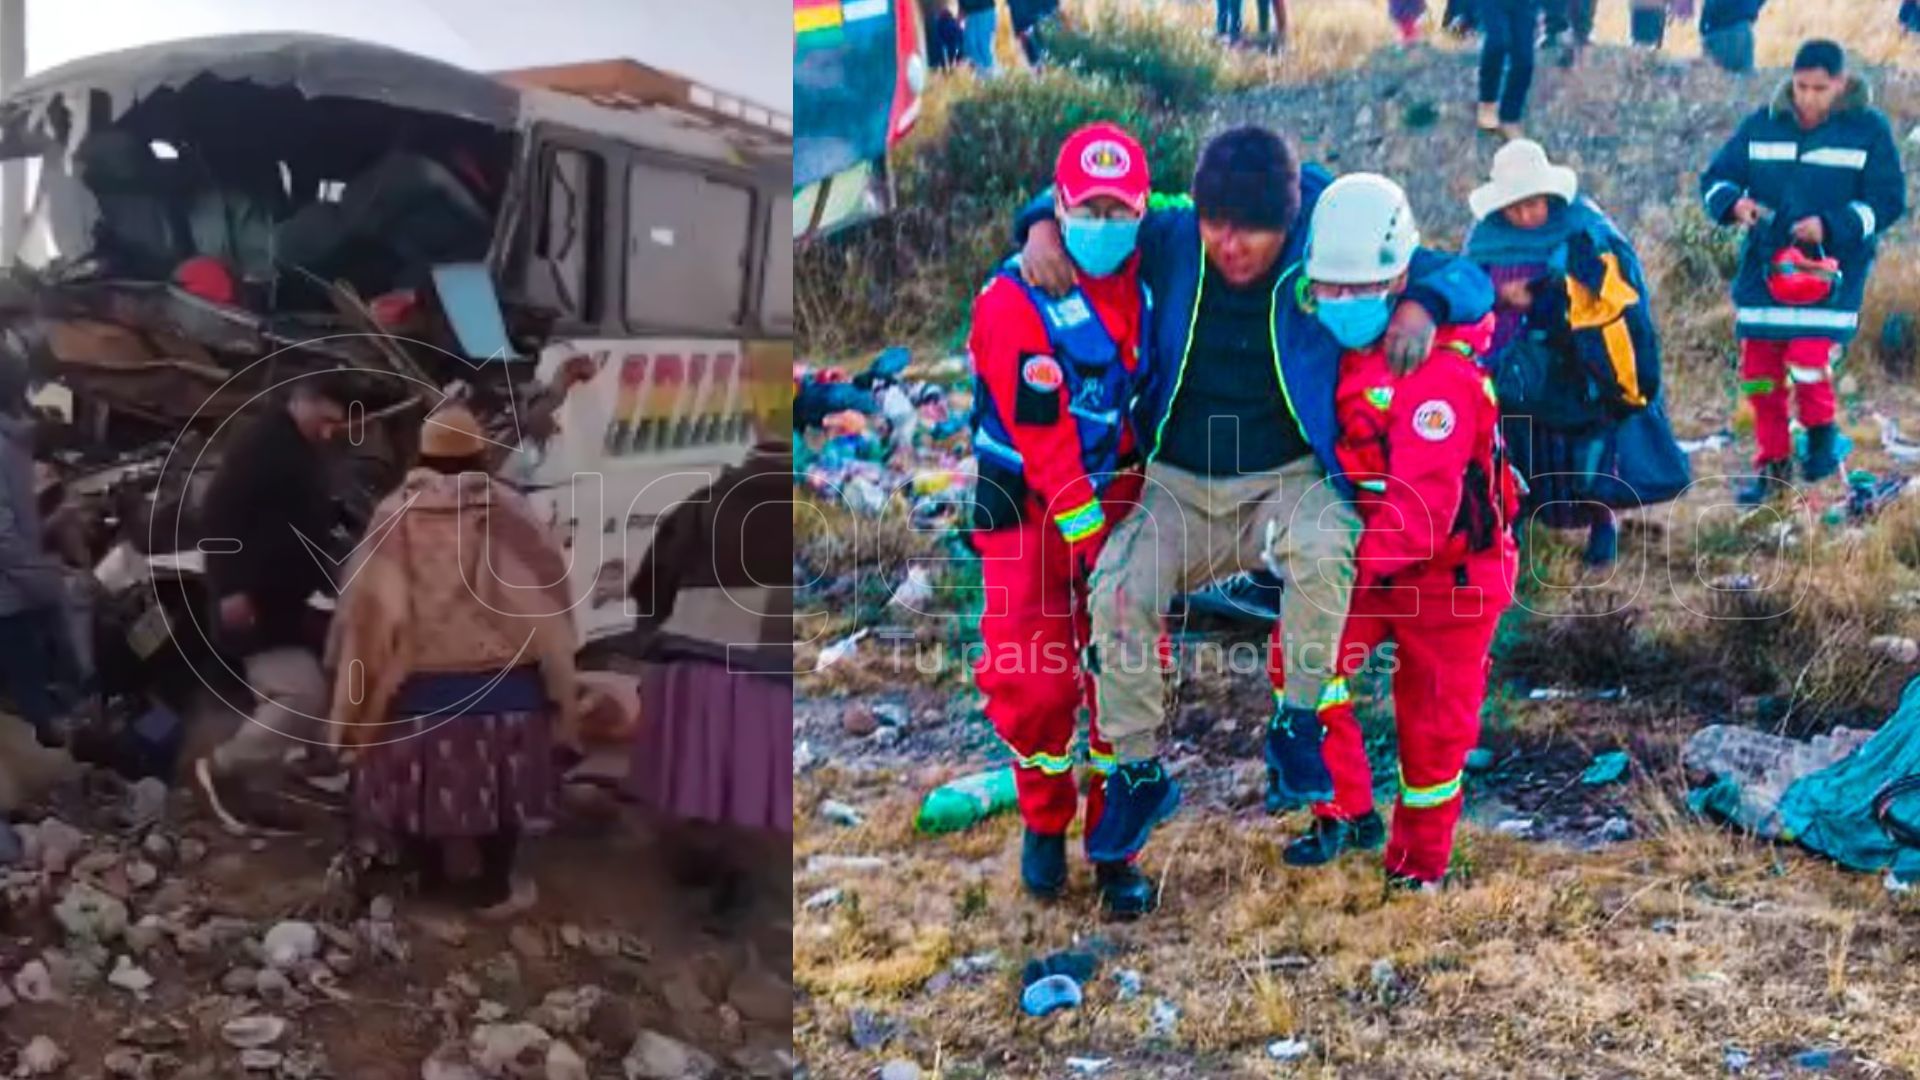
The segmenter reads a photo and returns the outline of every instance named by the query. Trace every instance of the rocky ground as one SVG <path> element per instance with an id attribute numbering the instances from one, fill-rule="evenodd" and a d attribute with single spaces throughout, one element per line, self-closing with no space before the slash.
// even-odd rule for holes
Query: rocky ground
<path id="1" fill-rule="evenodd" d="M 0 828 L 0 1075 L 137 1078 L 277 1077 L 286 1080 L 480 1080 L 485 1077 L 578 1080 L 789 1075 L 792 987 L 784 884 L 765 883 L 767 900 L 748 920 L 723 931 L 703 923 L 701 897 L 678 892 L 662 872 L 648 828 L 586 792 L 576 791 L 555 831 L 527 843 L 525 868 L 541 888 L 541 901 L 530 913 L 501 926 L 373 884 L 356 888 L 340 875 L 347 837 L 340 821 L 321 815 L 310 835 L 294 840 L 238 840 L 217 829 L 184 794 L 148 780 L 131 786 L 1 736 L 0 773 L 25 801 Z"/>

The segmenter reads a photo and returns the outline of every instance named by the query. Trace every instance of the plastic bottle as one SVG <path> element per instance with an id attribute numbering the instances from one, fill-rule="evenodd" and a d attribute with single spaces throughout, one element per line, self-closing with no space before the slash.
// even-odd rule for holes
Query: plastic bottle
<path id="1" fill-rule="evenodd" d="M 1013 771 L 1009 766 L 957 778 L 927 794 L 916 820 L 916 827 L 922 832 L 935 834 L 962 831 L 995 814 L 1014 808 L 1018 804 Z"/>

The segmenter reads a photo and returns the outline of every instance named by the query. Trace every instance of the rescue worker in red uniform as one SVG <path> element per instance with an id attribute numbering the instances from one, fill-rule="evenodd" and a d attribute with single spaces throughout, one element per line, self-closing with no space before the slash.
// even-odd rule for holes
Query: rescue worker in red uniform
<path id="1" fill-rule="evenodd" d="M 1055 300 L 1025 284 L 1012 263 L 998 271 L 975 300 L 969 348 L 976 378 L 972 436 L 979 465 L 972 535 L 983 573 L 982 652 L 973 667 L 987 715 L 1014 755 L 1019 804 L 1026 828 L 1021 865 L 1023 884 L 1036 897 L 1056 898 L 1067 884 L 1066 835 L 1080 805 L 1071 750 L 1081 706 L 1089 708 L 1089 755 L 1093 771 L 1086 801 L 1085 829 L 1090 834 L 1101 813 L 1112 754 L 1092 715 L 1091 683 L 1078 658 L 1090 634 L 1086 580 L 1111 527 L 1138 499 L 1142 481 L 1128 414 L 1149 305 L 1137 273 L 1133 242 L 1150 193 L 1148 163 L 1139 142 L 1118 126 L 1102 123 L 1078 129 L 1061 146 L 1055 173 L 1057 215 L 1075 268 L 1075 289 Z M 1152 909 L 1155 889 L 1129 861 L 1094 865 L 1103 907 L 1113 917 L 1136 918 Z"/>
<path id="2" fill-rule="evenodd" d="M 1315 826 L 1284 850 L 1285 862 L 1300 866 L 1325 864 L 1348 847 L 1376 848 L 1385 839 L 1388 880 L 1407 888 L 1436 887 L 1446 875 L 1462 800 L 1461 779 L 1466 756 L 1477 742 L 1494 629 L 1513 598 L 1518 553 L 1510 525 L 1519 497 L 1500 442 L 1498 409 L 1493 386 L 1475 358 L 1488 345 L 1493 321 L 1442 330 L 1429 360 L 1404 377 L 1392 374 L 1380 341 L 1418 234 L 1403 191 L 1384 177 L 1356 173 L 1330 185 L 1313 217 L 1306 267 L 1317 318 L 1344 346 L 1336 395 L 1339 465 L 1355 486 L 1363 530 L 1356 554 L 1356 585 L 1336 664 L 1338 678 L 1323 699 L 1323 756 L 1334 781 L 1334 799 L 1314 805 Z M 1390 639 L 1396 644 L 1392 690 L 1400 759 L 1399 788 L 1390 838 L 1374 805 L 1372 773 L 1344 679 L 1361 669 L 1377 646 Z"/>

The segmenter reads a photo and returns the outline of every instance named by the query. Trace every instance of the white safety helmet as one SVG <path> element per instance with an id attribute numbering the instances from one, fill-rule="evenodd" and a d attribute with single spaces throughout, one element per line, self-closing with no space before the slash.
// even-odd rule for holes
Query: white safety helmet
<path id="1" fill-rule="evenodd" d="M 1384 283 L 1406 271 L 1419 244 L 1418 228 L 1403 188 L 1389 179 L 1373 173 L 1357 173 L 1339 177 L 1321 193 L 1311 217 L 1305 264 L 1306 276 L 1313 281 L 1352 285 Z"/>

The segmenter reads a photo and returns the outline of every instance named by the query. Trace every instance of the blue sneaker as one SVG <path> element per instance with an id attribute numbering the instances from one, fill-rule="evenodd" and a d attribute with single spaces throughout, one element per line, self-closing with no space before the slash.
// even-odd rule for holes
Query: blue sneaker
<path id="1" fill-rule="evenodd" d="M 1106 781 L 1105 806 L 1098 822 L 1086 839 L 1086 852 L 1090 861 L 1097 863 L 1116 863 L 1132 860 L 1145 845 L 1154 828 L 1178 810 L 1181 791 L 1156 758 L 1120 763 Z"/>
<path id="2" fill-rule="evenodd" d="M 1334 797 L 1333 780 L 1321 754 L 1325 728 L 1314 709 L 1282 705 L 1270 722 L 1265 745 L 1265 759 L 1269 769 L 1270 794 L 1292 802 L 1327 802 Z"/>
<path id="3" fill-rule="evenodd" d="M 1022 882 L 1029 894 L 1041 899 L 1053 899 L 1058 897 L 1067 883 L 1066 836 L 1041 834 L 1029 829 L 1025 832 L 1020 866 Z"/>
<path id="4" fill-rule="evenodd" d="M 1760 507 L 1791 492 L 1791 463 L 1785 459 L 1766 463 L 1759 466 L 1759 472 L 1736 489 L 1736 501 L 1739 506 L 1746 508 Z"/>

